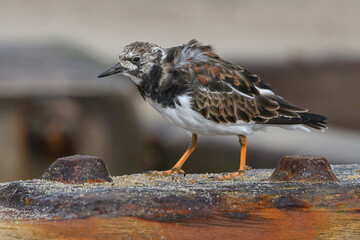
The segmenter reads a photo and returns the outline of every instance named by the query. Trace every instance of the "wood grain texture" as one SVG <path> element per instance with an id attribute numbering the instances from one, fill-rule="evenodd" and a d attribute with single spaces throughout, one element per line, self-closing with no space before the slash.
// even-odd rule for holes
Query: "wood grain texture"
<path id="1" fill-rule="evenodd" d="M 245 215 L 240 217 L 235 215 L 229 215 L 229 217 L 217 217 L 202 219 L 196 219 L 178 222 L 161 222 L 130 217 L 94 217 L 82 219 L 68 220 L 40 221 L 0 221 L 0 238 L 5 240 L 10 239 L 26 239 L 30 240 L 41 239 L 75 239 L 79 240 L 92 239 L 172 239 L 176 240 L 193 239 L 265 239 L 285 239 L 357 239 L 360 233 L 360 229 L 359 225 L 360 217 L 359 213 L 313 212 L 311 211 L 293 210 L 265 209 L 253 212 L 251 216 Z"/>

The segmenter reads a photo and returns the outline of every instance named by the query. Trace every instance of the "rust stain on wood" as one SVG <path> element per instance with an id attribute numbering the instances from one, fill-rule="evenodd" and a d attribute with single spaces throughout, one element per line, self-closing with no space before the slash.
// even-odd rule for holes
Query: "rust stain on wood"
<path id="1" fill-rule="evenodd" d="M 334 174 L 328 162 L 325 158 L 316 156 L 308 155 L 299 155 L 295 156 L 286 156 L 281 159 L 277 164 L 275 170 L 268 180 L 273 181 L 283 181 L 306 182 L 339 182 L 339 180 Z"/>
<path id="2" fill-rule="evenodd" d="M 85 183 L 111 182 L 112 180 L 109 173 L 104 161 L 100 158 L 92 156 L 82 155 L 76 155 L 57 159 L 45 172 L 41 177 L 43 179 L 51 180 L 60 182 L 68 184 Z"/>

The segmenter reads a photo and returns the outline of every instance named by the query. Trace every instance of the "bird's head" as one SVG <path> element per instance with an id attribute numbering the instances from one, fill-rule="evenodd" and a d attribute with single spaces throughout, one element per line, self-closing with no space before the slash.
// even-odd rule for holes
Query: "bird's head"
<path id="1" fill-rule="evenodd" d="M 133 42 L 122 49 L 119 56 L 119 61 L 116 65 L 104 72 L 98 75 L 98 79 L 104 77 L 119 73 L 129 77 L 136 85 L 140 85 L 143 80 L 149 78 L 152 73 L 153 69 L 155 65 L 159 65 L 164 54 L 164 50 L 160 47 L 154 44 L 146 42 Z"/>

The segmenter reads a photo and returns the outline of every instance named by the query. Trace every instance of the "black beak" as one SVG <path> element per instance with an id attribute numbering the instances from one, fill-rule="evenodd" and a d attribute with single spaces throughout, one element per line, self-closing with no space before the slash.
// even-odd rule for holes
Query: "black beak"
<path id="1" fill-rule="evenodd" d="M 121 63 L 117 63 L 117 64 L 104 72 L 97 76 L 97 78 L 100 78 L 112 75 L 119 73 L 120 73 L 124 70 L 123 69 L 120 64 Z"/>

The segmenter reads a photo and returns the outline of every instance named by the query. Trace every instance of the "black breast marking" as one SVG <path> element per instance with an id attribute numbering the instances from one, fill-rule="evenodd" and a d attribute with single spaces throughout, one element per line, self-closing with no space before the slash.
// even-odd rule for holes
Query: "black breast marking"
<path id="1" fill-rule="evenodd" d="M 177 99 L 177 96 L 185 94 L 188 89 L 187 86 L 183 85 L 176 84 L 176 82 L 170 82 L 166 88 L 164 89 L 159 86 L 159 84 L 162 74 L 162 68 L 158 65 L 154 65 L 150 73 L 148 78 L 146 78 L 138 88 L 140 93 L 144 99 L 149 98 L 153 101 L 159 104 L 163 107 L 168 107 L 175 108 L 175 103 L 180 104 Z M 166 79 L 171 81 L 172 77 Z"/>

